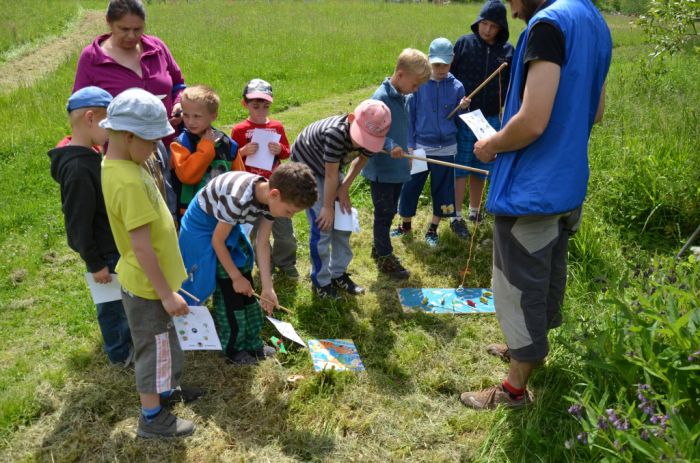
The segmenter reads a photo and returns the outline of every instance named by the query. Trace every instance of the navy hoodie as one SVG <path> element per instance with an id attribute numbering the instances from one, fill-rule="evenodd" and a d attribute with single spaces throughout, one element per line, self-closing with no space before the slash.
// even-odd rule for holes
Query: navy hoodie
<path id="1" fill-rule="evenodd" d="M 472 34 L 464 35 L 457 40 L 454 47 L 455 56 L 449 71 L 463 84 L 467 96 L 504 62 L 511 63 L 514 50 L 512 45 L 507 42 L 509 35 L 506 7 L 500 0 L 489 0 L 484 5 L 478 17 L 471 26 Z M 506 68 L 501 74 L 499 88 L 499 78 L 495 78 L 473 98 L 470 108 L 472 110 L 480 109 L 486 117 L 499 115 L 500 109 L 504 104 L 510 76 L 510 69 Z M 478 34 L 478 25 L 483 20 L 490 20 L 501 26 L 501 30 L 497 36 L 494 45 L 487 44 Z"/>

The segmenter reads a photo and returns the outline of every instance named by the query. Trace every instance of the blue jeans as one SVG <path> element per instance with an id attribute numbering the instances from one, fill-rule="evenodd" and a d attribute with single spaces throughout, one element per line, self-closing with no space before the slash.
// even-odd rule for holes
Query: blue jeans
<path id="1" fill-rule="evenodd" d="M 396 213 L 399 197 L 403 183 L 392 183 L 370 182 L 371 194 L 374 207 L 373 243 L 377 257 L 383 257 L 393 254 L 393 249 L 390 238 L 390 230 L 393 219 Z"/>
<path id="2" fill-rule="evenodd" d="M 433 215 L 439 217 L 453 217 L 455 212 L 454 199 L 454 168 L 435 164 L 428 164 L 428 171 L 413 174 L 410 180 L 403 184 L 399 204 L 399 215 L 404 218 L 411 218 L 415 216 L 420 195 L 423 190 L 429 173 L 431 177 L 431 195 Z M 454 155 L 447 155 L 433 156 L 430 152 L 449 152 L 453 153 L 457 148 L 453 145 L 443 148 L 429 148 L 419 145 L 418 147 L 426 150 L 427 157 L 430 159 L 454 163 Z"/>
<path id="3" fill-rule="evenodd" d="M 115 363 L 124 361 L 128 358 L 131 341 L 131 336 L 127 319 L 121 299 L 100 304 L 96 304 L 98 322 L 102 335 L 104 343 L 104 349 L 110 362 Z M 119 254 L 109 254 L 104 257 L 110 272 L 114 274 L 116 264 L 119 259 Z"/>

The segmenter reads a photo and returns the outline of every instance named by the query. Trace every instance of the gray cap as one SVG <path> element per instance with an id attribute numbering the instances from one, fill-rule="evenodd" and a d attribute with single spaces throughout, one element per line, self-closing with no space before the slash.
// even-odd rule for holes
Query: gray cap
<path id="1" fill-rule="evenodd" d="M 128 131 L 145 140 L 157 140 L 172 134 L 174 130 L 169 123 L 165 107 L 161 101 L 154 95 L 140 88 L 131 88 L 121 93 L 111 101 L 107 109 L 107 118 L 100 122 L 100 127 L 120 131 Z"/>

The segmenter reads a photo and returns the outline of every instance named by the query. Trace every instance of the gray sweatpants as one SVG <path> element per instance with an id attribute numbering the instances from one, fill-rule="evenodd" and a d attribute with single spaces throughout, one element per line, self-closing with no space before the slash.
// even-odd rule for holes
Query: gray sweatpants
<path id="1" fill-rule="evenodd" d="M 492 286 L 497 317 L 510 350 L 511 357 L 518 361 L 534 363 L 544 359 L 548 353 L 548 331 L 561 325 L 562 321 L 561 309 L 566 288 L 568 239 L 577 229 L 581 219 L 581 208 L 567 213 L 547 216 L 526 216 L 520 217 L 496 216 L 494 225 L 493 274 Z"/>
<path id="2" fill-rule="evenodd" d="M 329 285 L 332 278 L 337 278 L 347 271 L 348 266 L 353 256 L 350 246 L 350 240 L 351 232 L 337 230 L 333 228 L 324 232 L 317 227 L 316 220 L 323 204 L 324 190 L 324 177 L 317 176 L 318 199 L 312 207 L 306 211 L 310 229 L 309 245 L 311 262 L 311 278 L 314 286 L 321 287 Z M 343 180 L 342 174 L 339 175 L 339 183 Z"/>
<path id="3" fill-rule="evenodd" d="M 282 270 L 287 270 L 296 267 L 296 260 L 297 240 L 294 232 L 292 219 L 284 217 L 276 217 L 273 222 L 272 231 L 273 242 L 272 247 L 272 265 Z M 250 238 L 251 242 L 255 246 L 255 239 L 261 218 L 255 222 Z"/>

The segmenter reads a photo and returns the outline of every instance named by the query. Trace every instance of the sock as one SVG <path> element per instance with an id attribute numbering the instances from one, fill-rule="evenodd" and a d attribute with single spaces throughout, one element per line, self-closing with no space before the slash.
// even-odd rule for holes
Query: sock
<path id="1" fill-rule="evenodd" d="M 455 216 L 451 218 L 451 221 L 453 221 L 461 219 L 461 210 L 457 210 L 455 213 Z"/>
<path id="2" fill-rule="evenodd" d="M 472 214 L 478 214 L 479 212 L 479 208 L 477 207 L 470 207 L 469 209 L 469 213 Z"/>
<path id="3" fill-rule="evenodd" d="M 174 389 L 171 389 L 171 390 L 163 392 L 160 393 L 160 397 L 163 398 L 167 398 L 171 397 L 174 391 Z"/>
<path id="4" fill-rule="evenodd" d="M 429 226 L 428 232 L 431 233 L 437 233 L 438 225 L 440 224 L 435 224 L 431 223 Z"/>
<path id="5" fill-rule="evenodd" d="M 142 414 L 146 422 L 151 422 L 156 415 L 161 411 L 161 407 L 159 404 L 157 407 L 151 408 L 147 408 L 142 406 Z"/>
<path id="6" fill-rule="evenodd" d="M 402 222 L 401 226 L 404 231 L 410 231 L 412 228 L 412 222 L 410 221 L 402 221 Z"/>
<path id="7" fill-rule="evenodd" d="M 525 388 L 517 388 L 510 384 L 506 378 L 502 384 L 503 391 L 508 393 L 512 399 L 517 400 L 521 400 L 525 392 Z"/>

